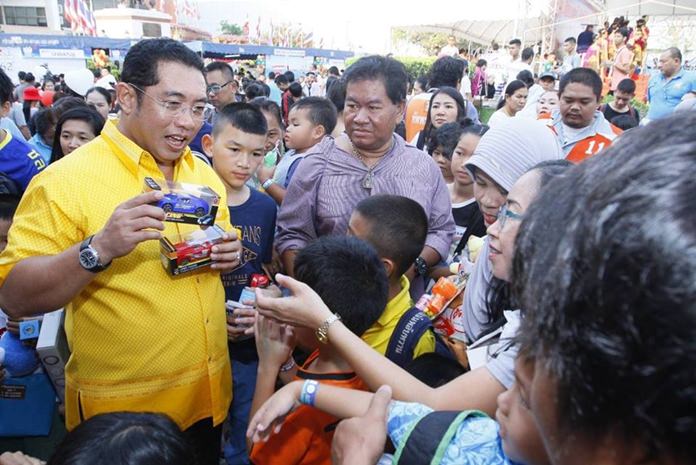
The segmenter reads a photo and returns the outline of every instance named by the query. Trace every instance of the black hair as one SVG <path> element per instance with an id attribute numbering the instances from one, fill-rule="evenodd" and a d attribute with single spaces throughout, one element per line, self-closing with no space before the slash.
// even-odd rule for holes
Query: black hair
<path id="1" fill-rule="evenodd" d="M 415 79 L 415 82 L 419 83 L 422 91 L 427 91 L 428 89 L 428 80 L 427 76 L 423 75 L 420 76 Z"/>
<path id="2" fill-rule="evenodd" d="M 621 114 L 623 115 L 618 115 L 612 118 L 610 121 L 611 124 L 624 131 L 637 127 L 639 124 L 638 120 L 633 116 L 629 114 Z"/>
<path id="3" fill-rule="evenodd" d="M 437 388 L 446 384 L 465 373 L 464 368 L 454 359 L 435 353 L 424 353 L 411 361 L 403 368 L 409 373 L 423 383 L 433 388 Z"/>
<path id="4" fill-rule="evenodd" d="M 271 91 L 271 89 L 269 85 L 264 82 L 259 82 L 263 89 L 263 96 L 268 97 L 270 97 Z"/>
<path id="5" fill-rule="evenodd" d="M 618 33 L 627 39 L 629 36 L 629 32 L 628 28 L 624 27 L 620 27 L 614 32 L 617 33 Z"/>
<path id="6" fill-rule="evenodd" d="M 45 140 L 45 135 L 49 130 L 53 126 L 56 124 L 56 120 L 54 112 L 51 109 L 47 108 L 45 109 L 41 109 L 34 115 L 33 119 L 33 123 L 36 131 L 40 136 L 47 144 L 52 143 L 52 141 Z"/>
<path id="7" fill-rule="evenodd" d="M 666 50 L 671 58 L 678 59 L 681 63 L 682 59 L 682 54 L 679 48 L 675 47 L 671 47 Z"/>
<path id="8" fill-rule="evenodd" d="M 275 117 L 278 123 L 279 127 L 283 128 L 283 124 L 281 110 L 276 102 L 265 97 L 257 97 L 248 103 L 258 108 L 263 112 L 269 113 Z"/>
<path id="9" fill-rule="evenodd" d="M 375 247 L 380 256 L 395 262 L 395 272 L 401 277 L 412 265 L 423 249 L 428 231 L 428 220 L 424 210 L 420 204 L 410 198 L 394 195 L 374 195 L 359 202 L 354 211 L 360 215 L 369 225 L 369 231 L 364 239 Z"/>
<path id="10" fill-rule="evenodd" d="M 508 46 L 509 45 L 516 45 L 521 46 L 522 43 L 520 39 L 516 38 L 509 40 Z"/>
<path id="11" fill-rule="evenodd" d="M 268 96 L 265 94 L 265 90 L 261 84 L 261 83 L 254 81 L 247 85 L 244 90 L 245 98 L 249 101 L 257 97 L 263 97 Z"/>
<path id="12" fill-rule="evenodd" d="M 488 65 L 486 60 L 481 58 L 481 59 L 478 60 L 476 64 L 476 67 L 480 67 Z"/>
<path id="13" fill-rule="evenodd" d="M 276 85 L 280 86 L 282 84 L 289 84 L 289 82 L 287 78 L 284 74 L 279 74 L 275 79 L 275 81 Z"/>
<path id="14" fill-rule="evenodd" d="M 665 456 L 688 464 L 696 461 L 693 439 L 696 433 L 696 309 L 693 302 L 696 295 L 696 210 L 692 209 L 696 191 L 696 166 L 694 158 L 696 114 L 680 114 L 656 121 L 619 138 L 608 150 L 570 169 L 565 180 L 552 181 L 530 209 L 520 227 L 513 264 L 513 288 L 524 312 L 519 333 L 521 357 L 536 360 L 536 372 L 543 370 L 553 380 L 558 416 L 557 434 L 567 437 L 585 435 L 595 441 L 610 436 L 640 448 L 644 455 L 636 460 L 645 463 Z"/>
<path id="15" fill-rule="evenodd" d="M 385 269 L 375 249 L 367 243 L 357 238 L 349 236 L 324 236 L 312 242 L 301 250 L 296 257 L 294 264 L 295 277 L 313 289 L 321 298 L 331 311 L 339 315 L 343 324 L 356 335 L 360 336 L 376 322 L 386 307 L 388 299 L 388 281 Z"/>
<path id="16" fill-rule="evenodd" d="M 275 72 L 271 71 L 267 75 L 269 79 L 273 80 L 277 77 L 276 76 Z"/>
<path id="17" fill-rule="evenodd" d="M 440 87 L 432 96 L 429 103 L 425 126 L 418 138 L 416 145 L 421 150 L 427 146 L 428 150 L 430 150 L 432 143 L 431 139 L 433 135 L 433 130 L 431 114 L 432 110 L 432 106 L 436 96 L 442 93 L 448 96 L 454 100 L 457 106 L 457 115 L 456 122 L 459 122 L 466 118 L 467 110 L 467 104 L 461 94 L 456 88 L 450 87 Z"/>
<path id="18" fill-rule="evenodd" d="M 406 69 L 402 63 L 392 58 L 375 55 L 360 58 L 345 71 L 343 78 L 347 86 L 352 82 L 371 80 L 379 80 L 383 83 L 388 97 L 393 104 L 399 104 L 405 102 L 406 98 L 406 92 L 408 85 L 408 76 Z"/>
<path id="19" fill-rule="evenodd" d="M 199 71 L 203 74 L 204 68 L 202 60 L 199 56 L 180 41 L 167 38 L 142 39 L 129 49 L 123 63 L 123 69 L 121 73 L 121 82 L 134 85 L 142 89 L 159 84 L 158 67 L 160 62 L 171 62 L 181 64 Z M 141 92 L 136 92 L 138 103 L 142 100 Z"/>
<path id="20" fill-rule="evenodd" d="M 297 99 L 302 97 L 303 93 L 302 87 L 300 83 L 298 82 L 294 82 L 294 81 L 289 85 L 288 89 L 290 93 L 293 97 Z"/>
<path id="21" fill-rule="evenodd" d="M 336 127 L 337 121 L 337 112 L 335 107 L 331 101 L 322 97 L 312 97 L 310 96 L 297 101 L 292 105 L 291 110 L 305 110 L 309 121 L 315 126 L 322 126 L 326 135 L 330 135 Z"/>
<path id="22" fill-rule="evenodd" d="M 293 72 L 289 70 L 284 73 L 285 78 L 288 80 L 288 83 L 291 83 L 295 81 L 295 76 Z"/>
<path id="23" fill-rule="evenodd" d="M 576 44 L 577 42 L 575 38 L 573 37 L 569 37 L 564 40 L 564 43 L 569 43 Z"/>
<path id="24" fill-rule="evenodd" d="M 34 83 L 35 81 L 35 77 L 31 72 L 27 72 L 25 76 L 25 79 L 24 79 L 26 83 Z"/>
<path id="25" fill-rule="evenodd" d="M 197 463 L 193 448 L 174 422 L 164 415 L 152 413 L 117 412 L 96 415 L 83 422 L 70 432 L 58 446 L 49 460 L 47 465 L 84 465 L 100 463 L 106 463 L 113 465 L 188 465 Z"/>
<path id="26" fill-rule="evenodd" d="M 534 51 L 532 47 L 527 47 L 522 50 L 521 55 L 521 59 L 522 61 L 526 61 L 534 57 Z"/>
<path id="27" fill-rule="evenodd" d="M 228 125 L 238 129 L 245 133 L 265 136 L 268 130 L 267 122 L 261 110 L 255 105 L 244 102 L 236 102 L 224 106 L 218 113 L 218 117 L 213 128 L 213 136 L 218 135 L 221 130 Z"/>
<path id="28" fill-rule="evenodd" d="M 60 160 L 64 155 L 60 142 L 62 128 L 66 121 L 73 120 L 79 120 L 88 123 L 91 127 L 95 136 L 99 136 L 105 123 L 104 118 L 92 107 L 84 105 L 63 112 L 57 120 L 53 144 L 50 163 Z"/>
<path id="29" fill-rule="evenodd" d="M 512 283 L 493 276 L 486 293 L 486 301 L 487 323 L 493 325 L 498 322 L 502 322 L 504 317 L 504 311 L 519 307 L 511 291 L 512 287 Z M 562 159 L 560 160 L 547 160 L 539 163 L 527 170 L 525 174 L 534 171 L 539 175 L 539 179 L 536 188 L 539 193 L 554 179 L 564 176 L 573 165 L 570 161 Z M 525 212 L 525 216 L 529 214 Z M 532 204 L 537 200 L 535 199 Z"/>
<path id="30" fill-rule="evenodd" d="M 519 80 L 514 80 L 507 84 L 505 89 L 504 94 L 501 98 L 497 106 L 497 109 L 501 109 L 505 105 L 507 97 L 514 95 L 514 93 L 521 89 L 526 89 L 527 85 L 523 81 Z"/>
<path id="31" fill-rule="evenodd" d="M 559 85 L 559 97 L 562 95 L 567 85 L 573 83 L 581 84 L 591 88 L 598 101 L 601 100 L 601 96 L 603 83 L 601 78 L 597 72 L 589 68 L 583 68 L 582 67 L 573 69 L 565 74 L 561 79 Z"/>
<path id="32" fill-rule="evenodd" d="M 431 156 L 437 147 L 441 147 L 443 156 L 449 160 L 451 160 L 454 151 L 464 130 L 459 122 L 455 122 L 451 123 L 446 123 L 432 133 L 428 147 L 428 152 Z"/>
<path id="33" fill-rule="evenodd" d="M 220 61 L 214 61 L 205 66 L 204 71 L 206 74 L 210 72 L 218 71 L 225 75 L 227 80 L 230 81 L 234 79 L 235 74 L 233 69 L 228 63 Z"/>
<path id="34" fill-rule="evenodd" d="M 79 97 L 67 96 L 63 96 L 57 100 L 59 101 L 54 100 L 54 103 L 50 109 L 53 114 L 54 120 L 58 120 L 63 113 L 73 108 L 84 107 L 88 106 L 83 97 Z"/>
<path id="35" fill-rule="evenodd" d="M 335 66 L 331 66 L 330 68 L 329 66 L 328 72 L 330 75 L 339 76 L 340 74 L 338 68 Z"/>
<path id="36" fill-rule="evenodd" d="M 7 75 L 4 70 L 0 66 L 0 105 L 4 104 L 12 101 L 12 97 L 14 86 L 11 80 Z"/>
<path id="37" fill-rule="evenodd" d="M 19 71 L 17 77 L 18 75 L 19 80 L 24 81 L 27 73 L 24 71 Z M 4 73 L 4 70 L 3 71 Z"/>
<path id="38" fill-rule="evenodd" d="M 527 70 L 522 70 L 516 75 L 516 80 L 519 80 L 525 83 L 526 87 L 529 88 L 535 83 L 534 78 L 534 77 L 531 71 Z"/>
<path id="39" fill-rule="evenodd" d="M 431 67 L 429 74 L 429 87 L 436 87 L 437 88 L 446 86 L 456 88 L 461 80 L 464 72 L 464 64 L 462 60 L 449 56 L 445 56 L 437 59 Z"/>
<path id="40" fill-rule="evenodd" d="M 97 86 L 90 88 L 85 94 L 84 98 L 86 99 L 91 93 L 96 92 L 102 95 L 106 100 L 108 105 L 111 106 L 113 99 L 111 93 L 107 90 L 102 87 L 98 86 Z"/>
<path id="41" fill-rule="evenodd" d="M 621 80 L 618 84 L 616 90 L 621 92 L 624 93 L 630 94 L 634 94 L 636 90 L 636 82 L 629 78 L 628 78 Z"/>
<path id="42" fill-rule="evenodd" d="M 345 104 L 346 88 L 345 81 L 339 78 L 334 80 L 332 84 L 328 88 L 326 94 L 326 98 L 332 102 L 336 108 L 337 112 L 340 113 L 344 111 Z"/>
<path id="43" fill-rule="evenodd" d="M 0 219 L 12 221 L 20 200 L 20 192 L 17 187 L 15 182 L 11 180 L 4 174 L 0 172 Z"/>

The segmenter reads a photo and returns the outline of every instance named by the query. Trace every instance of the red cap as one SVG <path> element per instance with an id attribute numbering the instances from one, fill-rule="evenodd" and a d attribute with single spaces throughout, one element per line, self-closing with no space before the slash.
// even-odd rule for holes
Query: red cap
<path id="1" fill-rule="evenodd" d="M 24 89 L 23 95 L 23 99 L 26 101 L 40 101 L 41 99 L 38 88 L 31 86 L 29 86 Z"/>

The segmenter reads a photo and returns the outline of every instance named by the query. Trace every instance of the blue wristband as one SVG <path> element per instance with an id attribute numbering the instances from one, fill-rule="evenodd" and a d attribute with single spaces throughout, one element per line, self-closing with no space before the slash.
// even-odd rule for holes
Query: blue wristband
<path id="1" fill-rule="evenodd" d="M 318 381 L 312 380 L 306 380 L 303 384 L 300 396 L 300 402 L 305 405 L 314 406 L 315 402 L 316 394 L 317 393 L 319 384 Z"/>

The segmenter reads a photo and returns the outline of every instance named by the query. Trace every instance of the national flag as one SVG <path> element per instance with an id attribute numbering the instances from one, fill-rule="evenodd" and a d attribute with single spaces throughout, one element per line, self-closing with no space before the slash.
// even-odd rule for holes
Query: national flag
<path id="1" fill-rule="evenodd" d="M 303 43 L 303 47 L 307 48 L 311 48 L 313 44 L 313 32 L 310 32 L 306 34 L 305 33 Z"/>
<path id="2" fill-rule="evenodd" d="M 94 36 L 96 35 L 96 22 L 94 17 L 89 7 L 84 0 L 78 0 L 78 15 L 79 23 L 83 33 Z"/>
<path id="3" fill-rule="evenodd" d="M 321 38 L 320 39 L 318 47 L 319 49 L 323 49 L 324 45 L 324 39 L 323 37 Z"/>
<path id="4" fill-rule="evenodd" d="M 262 43 L 261 42 L 261 19 L 259 15 L 256 27 L 256 39 L 258 44 Z"/>
<path id="5" fill-rule="evenodd" d="M 243 35 L 247 37 L 249 37 L 250 30 L 249 27 L 249 22 L 247 19 L 244 24 L 242 30 L 243 28 Z"/>

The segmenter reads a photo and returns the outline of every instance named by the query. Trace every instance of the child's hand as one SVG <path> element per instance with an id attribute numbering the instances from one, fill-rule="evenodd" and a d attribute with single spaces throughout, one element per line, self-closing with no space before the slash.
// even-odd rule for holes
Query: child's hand
<path id="1" fill-rule="evenodd" d="M 275 166 L 268 167 L 263 164 L 257 169 L 257 178 L 262 184 L 273 177 L 275 170 Z"/>
<path id="2" fill-rule="evenodd" d="M 235 308 L 232 314 L 233 315 L 227 314 L 227 331 L 229 340 L 234 341 L 245 335 L 252 334 L 256 315 L 256 311 L 252 308 Z"/>
<path id="3" fill-rule="evenodd" d="M 276 322 L 257 313 L 255 328 L 256 345 L 260 364 L 276 369 L 285 363 L 288 359 L 295 345 L 294 337 L 294 333 L 291 327 Z"/>
<path id="4" fill-rule="evenodd" d="M 300 381 L 295 381 L 282 388 L 266 401 L 250 421 L 247 431 L 247 437 L 254 442 L 267 441 L 272 433 L 278 433 L 287 415 L 300 405 L 299 398 L 303 383 Z"/>

